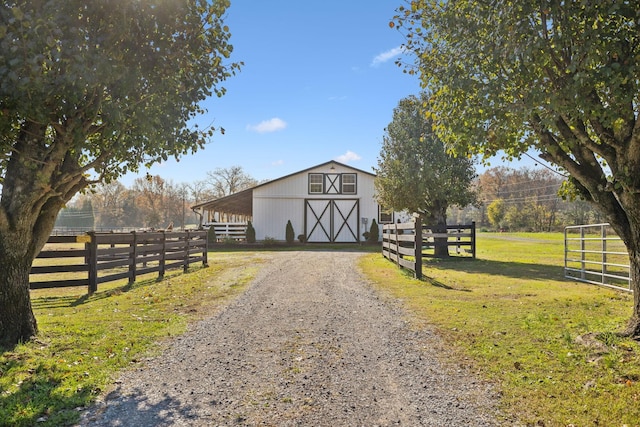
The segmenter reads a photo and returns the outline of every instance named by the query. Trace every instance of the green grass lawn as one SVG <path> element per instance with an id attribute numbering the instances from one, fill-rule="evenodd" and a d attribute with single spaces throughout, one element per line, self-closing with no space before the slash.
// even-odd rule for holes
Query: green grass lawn
<path id="1" fill-rule="evenodd" d="M 478 233 L 477 260 L 427 260 L 423 272 L 426 278 L 420 281 L 397 269 L 393 264 L 379 256 L 367 255 L 360 264 L 378 288 L 402 300 L 419 318 L 435 327 L 453 351 L 446 353 L 452 363 L 466 365 L 494 383 L 503 397 L 505 424 L 557 426 L 636 426 L 640 424 L 640 348 L 637 342 L 619 338 L 615 333 L 623 328 L 631 314 L 632 294 L 563 279 L 563 234 Z"/>

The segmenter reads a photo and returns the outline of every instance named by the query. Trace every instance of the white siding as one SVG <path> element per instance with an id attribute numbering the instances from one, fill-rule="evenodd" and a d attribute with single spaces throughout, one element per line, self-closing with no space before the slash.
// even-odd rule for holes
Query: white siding
<path id="1" fill-rule="evenodd" d="M 254 216 L 254 220 L 253 224 L 256 231 L 256 240 L 263 240 L 267 237 L 273 238 L 284 242 L 286 225 L 287 221 L 290 220 L 293 227 L 296 239 L 299 234 L 303 233 L 303 218 L 304 212 L 301 206 L 301 200 L 297 198 L 256 198 L 254 193 L 253 208 Z"/>
<path id="2" fill-rule="evenodd" d="M 305 222 L 305 199 L 357 199 L 359 204 L 358 234 L 360 241 L 364 240 L 361 234 L 370 227 L 372 220 L 378 218 L 378 206 L 374 198 L 374 176 L 337 164 L 333 164 L 335 170 L 330 170 L 331 164 L 325 164 L 320 167 L 311 169 L 259 186 L 253 190 L 253 224 L 256 231 L 256 240 L 264 240 L 267 236 L 278 240 L 285 240 L 285 229 L 287 220 L 291 220 L 296 237 L 304 232 Z M 336 174 L 353 173 L 357 174 L 357 194 L 309 194 L 308 177 L 310 173 Z M 337 240 L 339 241 L 346 238 L 343 230 Z M 365 230 L 361 218 L 367 218 L 367 225 Z M 355 227 L 355 223 L 351 223 L 351 227 Z"/>
<path id="3" fill-rule="evenodd" d="M 368 194 L 368 197 L 362 197 L 360 203 L 360 214 L 361 218 L 366 218 L 366 227 L 361 221 L 360 228 L 360 238 L 363 239 L 362 233 L 369 230 L 369 229 L 374 218 L 378 222 L 378 205 L 375 199 L 374 176 L 366 176 L 370 179 L 365 179 L 361 181 L 359 175 L 358 184 L 358 192 L 364 194 Z"/>

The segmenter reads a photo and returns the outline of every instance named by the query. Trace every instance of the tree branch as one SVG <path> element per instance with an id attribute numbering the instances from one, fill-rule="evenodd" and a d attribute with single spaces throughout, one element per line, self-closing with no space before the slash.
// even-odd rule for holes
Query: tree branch
<path id="1" fill-rule="evenodd" d="M 606 144 L 598 144 L 593 141 L 589 135 L 586 126 L 583 121 L 576 119 L 572 127 L 570 124 L 570 119 L 563 115 L 558 117 L 556 122 L 560 132 L 566 140 L 575 138 L 577 144 L 579 144 L 591 152 L 599 155 L 610 162 L 615 158 L 616 154 L 615 150 L 610 147 Z"/>

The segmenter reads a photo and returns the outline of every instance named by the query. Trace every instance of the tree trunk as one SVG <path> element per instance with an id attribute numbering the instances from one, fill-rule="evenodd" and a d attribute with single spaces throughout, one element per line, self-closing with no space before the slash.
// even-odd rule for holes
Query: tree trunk
<path id="1" fill-rule="evenodd" d="M 441 206 L 433 210 L 427 222 L 430 225 L 432 232 L 439 234 L 447 233 L 446 212 L 446 206 Z M 439 258 L 449 258 L 448 242 L 448 238 L 444 237 L 436 237 L 434 240 L 434 257 Z"/>
<path id="2" fill-rule="evenodd" d="M 626 328 L 622 333 L 622 335 L 636 339 L 640 339 L 640 281 L 640 252 L 629 250 L 631 287 L 634 295 L 632 316 L 629 321 Z"/>
<path id="3" fill-rule="evenodd" d="M 0 314 L 0 348 L 10 348 L 17 343 L 27 341 L 37 333 L 37 323 L 32 310 L 29 287 L 29 274 L 31 266 L 31 259 L 17 259 L 9 255 L 6 250 L 0 250 L 0 259 L 2 263 L 0 270 Z"/>

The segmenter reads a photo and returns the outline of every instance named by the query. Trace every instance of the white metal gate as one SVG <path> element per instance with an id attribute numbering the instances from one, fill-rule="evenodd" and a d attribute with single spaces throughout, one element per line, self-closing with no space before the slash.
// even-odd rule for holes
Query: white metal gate
<path id="1" fill-rule="evenodd" d="M 359 242 L 359 199 L 305 199 L 305 233 L 308 242 Z"/>
<path id="2" fill-rule="evenodd" d="M 564 276 L 567 278 L 589 283 L 610 287 L 627 291 L 631 291 L 629 260 L 625 245 L 612 229 L 608 223 L 595 224 L 565 227 L 564 238 L 565 255 L 564 260 Z"/>

